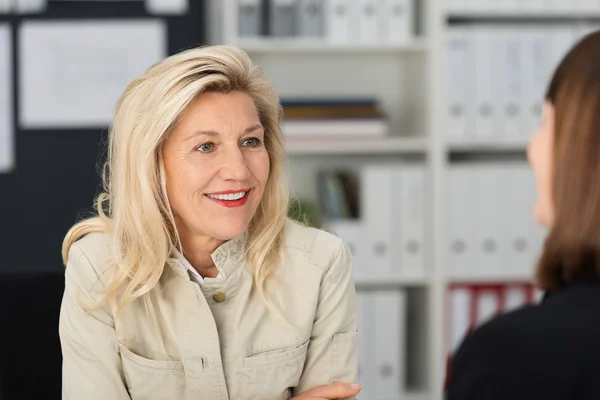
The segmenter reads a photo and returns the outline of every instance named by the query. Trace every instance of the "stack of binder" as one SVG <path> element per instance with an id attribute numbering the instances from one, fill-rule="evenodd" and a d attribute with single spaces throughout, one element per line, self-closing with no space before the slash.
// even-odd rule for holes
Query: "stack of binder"
<path id="1" fill-rule="evenodd" d="M 446 43 L 446 83 L 447 122 L 446 135 L 450 141 L 464 141 L 491 140 L 511 142 L 523 142 L 528 140 L 540 123 L 545 92 L 553 71 L 572 45 L 584 35 L 597 27 L 593 25 L 510 25 L 459 25 L 449 28 Z"/>
<path id="2" fill-rule="evenodd" d="M 413 37 L 413 17 L 414 11 L 413 0 L 238 0 L 238 33 L 239 37 L 304 38 L 319 38 L 328 40 L 333 43 L 353 44 L 358 43 L 409 43 Z"/>
<path id="3" fill-rule="evenodd" d="M 344 99 L 334 98 L 324 99 L 282 99 L 282 104 L 284 117 L 281 126 L 283 134 L 287 137 L 296 139 L 343 138 L 378 137 L 387 135 L 389 131 L 389 123 L 387 118 L 380 109 L 377 100 L 368 98 L 364 99 Z"/>
<path id="4" fill-rule="evenodd" d="M 491 163 L 472 162 L 465 164 L 458 164 L 450 167 L 447 191 L 449 196 L 448 215 L 448 268 L 451 279 L 467 279 L 471 278 L 501 280 L 505 278 L 518 278 L 527 280 L 532 277 L 536 261 L 540 254 L 546 231 L 533 220 L 533 210 L 537 197 L 535 180 L 529 166 L 524 163 Z"/>
<path id="5" fill-rule="evenodd" d="M 367 165 L 361 169 L 359 181 L 359 218 L 332 219 L 325 223 L 324 227 L 345 240 L 352 250 L 354 271 L 357 280 L 385 279 L 421 279 L 426 277 L 426 264 L 425 255 L 427 251 L 426 235 L 427 183 L 425 166 L 421 164 L 393 164 L 389 165 Z"/>
<path id="6" fill-rule="evenodd" d="M 358 357 L 359 361 L 358 382 L 363 386 L 359 397 L 370 400 L 382 400 L 401 399 L 406 397 L 407 343 L 407 294 L 405 290 L 400 289 L 390 290 L 357 291 L 358 316 Z"/>
<path id="7" fill-rule="evenodd" d="M 575 0 L 571 1 L 559 0 L 530 0 L 526 1 L 518 0 L 505 0 L 501 1 L 493 0 L 446 0 L 446 9 L 450 12 L 455 14 L 476 12 L 479 13 L 488 13 L 492 15 L 496 13 L 524 13 L 532 14 L 536 13 L 547 14 L 551 13 L 559 16 L 564 13 L 572 13 L 576 12 L 587 13 L 597 16 L 600 11 L 597 0 Z"/>

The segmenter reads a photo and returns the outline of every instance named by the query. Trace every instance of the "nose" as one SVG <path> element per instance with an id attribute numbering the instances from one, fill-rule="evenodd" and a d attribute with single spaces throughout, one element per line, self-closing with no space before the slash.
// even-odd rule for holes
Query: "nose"
<path id="1" fill-rule="evenodd" d="M 250 175 L 250 171 L 244 154 L 240 148 L 236 146 L 236 148 L 227 149 L 223 154 L 222 165 L 220 169 L 220 177 L 225 180 L 242 181 L 248 179 Z"/>

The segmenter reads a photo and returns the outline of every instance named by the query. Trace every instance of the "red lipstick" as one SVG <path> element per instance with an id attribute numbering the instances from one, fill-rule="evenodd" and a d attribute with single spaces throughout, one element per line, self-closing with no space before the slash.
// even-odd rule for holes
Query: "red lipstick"
<path id="1" fill-rule="evenodd" d="M 228 208 L 234 208 L 243 206 L 247 202 L 249 195 L 250 189 L 243 189 L 239 190 L 229 190 L 211 193 L 205 195 L 208 199 L 216 203 Z M 242 197 L 232 196 L 239 193 L 243 193 Z"/>

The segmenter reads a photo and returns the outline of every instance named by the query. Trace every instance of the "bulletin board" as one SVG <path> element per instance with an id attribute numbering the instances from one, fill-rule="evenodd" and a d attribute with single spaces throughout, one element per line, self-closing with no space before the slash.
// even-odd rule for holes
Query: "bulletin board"
<path id="1" fill-rule="evenodd" d="M 101 125 L 61 128 L 40 126 L 24 127 L 19 123 L 20 103 L 19 93 L 20 77 L 24 67 L 19 64 L 19 27 L 32 21 L 139 20 L 162 19 L 166 26 L 168 55 L 206 42 L 205 4 L 203 0 L 189 0 L 187 13 L 180 15 L 158 15 L 148 13 L 143 0 L 115 1 L 76 0 L 64 1 L 47 0 L 47 7 L 43 12 L 26 15 L 13 13 L 0 15 L 0 24 L 8 23 L 11 28 L 13 81 L 12 86 L 15 157 L 14 168 L 6 173 L 0 173 L 0 248 L 2 255 L 0 259 L 0 272 L 29 272 L 36 273 L 59 272 L 64 268 L 61 259 L 61 245 L 65 234 L 73 223 L 92 212 L 93 201 L 100 189 L 100 171 L 106 149 L 107 125 Z"/>

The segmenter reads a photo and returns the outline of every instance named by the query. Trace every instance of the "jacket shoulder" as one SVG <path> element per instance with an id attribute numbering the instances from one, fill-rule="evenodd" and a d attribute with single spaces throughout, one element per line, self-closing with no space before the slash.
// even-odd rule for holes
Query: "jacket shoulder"
<path id="1" fill-rule="evenodd" d="M 540 314 L 539 307 L 532 305 L 528 305 L 512 311 L 495 317 L 484 323 L 466 337 L 461 347 L 466 352 L 474 354 L 482 355 L 487 352 L 498 352 L 497 356 L 507 355 L 513 351 L 521 351 L 521 347 L 537 336 L 538 331 L 545 329 L 543 321 L 539 318 Z M 496 344 L 490 347 L 490 343 Z M 528 344 L 526 347 L 531 348 Z"/>
<path id="2" fill-rule="evenodd" d="M 90 291 L 94 289 L 98 289 L 97 285 L 105 285 L 107 281 L 107 275 L 114 265 L 110 250 L 110 244 L 111 238 L 107 233 L 90 233 L 74 242 L 69 250 L 66 271 L 67 275 L 72 279 L 78 282 L 85 290 Z"/>
<path id="3" fill-rule="evenodd" d="M 289 219 L 286 224 L 285 235 L 285 247 L 290 250 L 303 253 L 302 257 L 306 257 L 306 260 L 311 264 L 321 269 L 335 280 L 347 267 L 351 265 L 351 252 L 346 242 L 342 239 L 324 230 L 312 227 L 305 226 Z"/>
<path id="4" fill-rule="evenodd" d="M 539 306 L 528 305 L 521 308 L 493 318 L 479 326 L 471 333 L 466 336 L 453 356 L 450 374 L 450 386 L 461 386 L 465 381 L 482 380 L 487 380 L 504 370 L 515 368 L 515 359 L 529 359 L 528 365 L 534 364 L 539 357 L 530 356 L 544 354 L 544 347 L 543 332 L 547 327 L 547 323 L 540 317 Z M 523 368 L 526 366 L 518 364 Z"/>

